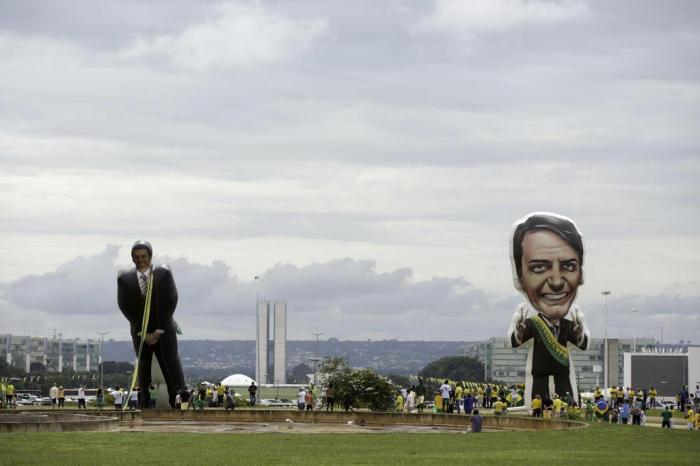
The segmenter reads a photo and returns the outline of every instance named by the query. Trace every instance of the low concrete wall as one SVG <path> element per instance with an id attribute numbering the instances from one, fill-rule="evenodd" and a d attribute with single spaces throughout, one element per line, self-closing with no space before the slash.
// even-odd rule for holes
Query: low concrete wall
<path id="1" fill-rule="evenodd" d="M 332 412 L 318 411 L 311 412 L 290 410 L 241 409 L 233 411 L 215 410 L 180 411 L 176 410 L 147 410 L 142 412 L 143 421 L 157 421 L 222 422 L 284 422 L 288 420 L 296 422 L 319 423 L 345 423 L 352 421 L 357 424 L 376 425 L 393 425 L 397 424 L 450 427 L 466 427 L 470 425 L 470 416 L 460 415 L 383 413 L 379 412 L 352 412 L 336 411 Z M 587 426 L 585 423 L 555 419 L 538 419 L 529 417 L 509 416 L 485 416 L 483 423 L 485 428 L 506 430 L 511 429 L 521 430 L 526 429 L 538 430 L 565 429 Z"/>
<path id="2" fill-rule="evenodd" d="M 74 414 L 62 412 L 33 412 L 24 414 L 20 412 L 18 412 L 0 414 L 0 433 L 52 432 L 98 431 L 113 431 L 119 429 L 119 419 L 115 417 L 101 416 L 94 416 L 82 414 Z"/>

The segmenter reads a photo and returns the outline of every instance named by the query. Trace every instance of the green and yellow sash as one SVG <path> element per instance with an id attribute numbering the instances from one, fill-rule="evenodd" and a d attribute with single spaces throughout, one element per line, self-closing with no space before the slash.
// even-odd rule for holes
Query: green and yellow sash
<path id="1" fill-rule="evenodd" d="M 532 321 L 540 337 L 543 344 L 550 354 L 556 361 L 565 366 L 569 367 L 569 355 L 568 348 L 560 343 L 558 341 L 547 324 L 542 318 L 542 317 L 538 315 L 532 318 Z"/>

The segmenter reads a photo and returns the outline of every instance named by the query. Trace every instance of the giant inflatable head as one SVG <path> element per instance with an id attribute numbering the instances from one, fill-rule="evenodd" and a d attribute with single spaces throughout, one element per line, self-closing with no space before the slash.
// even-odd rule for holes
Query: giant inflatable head
<path id="1" fill-rule="evenodd" d="M 583 270 L 584 250 L 582 236 L 572 220 L 563 216 L 546 212 L 535 212 L 528 215 L 514 224 L 511 240 L 511 263 L 515 288 L 522 292 L 533 307 L 553 321 L 557 321 L 566 315 L 575 299 L 578 287 L 583 283 Z"/>

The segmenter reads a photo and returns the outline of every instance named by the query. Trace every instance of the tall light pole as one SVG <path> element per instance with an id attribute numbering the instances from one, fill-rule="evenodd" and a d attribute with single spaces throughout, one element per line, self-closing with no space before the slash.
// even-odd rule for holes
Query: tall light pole
<path id="1" fill-rule="evenodd" d="M 257 310 L 257 303 L 259 303 L 260 299 L 260 277 L 256 275 L 254 278 L 254 279 L 256 283 L 256 312 Z"/>
<path id="2" fill-rule="evenodd" d="M 316 338 L 316 352 L 314 360 L 314 385 L 316 388 L 317 384 L 317 375 L 318 371 L 317 368 L 317 364 L 319 360 L 319 353 L 318 349 L 319 341 L 319 337 L 325 333 L 321 332 L 312 332 L 311 334 L 315 336 Z"/>
<path id="3" fill-rule="evenodd" d="M 604 390 L 607 390 L 609 387 L 609 375 L 608 352 L 608 347 L 607 324 L 607 312 L 608 308 L 607 304 L 608 300 L 608 296 L 612 293 L 609 289 L 600 293 L 604 296 Z"/>
<path id="4" fill-rule="evenodd" d="M 103 379 L 104 371 L 103 367 L 104 363 L 103 357 L 103 353 L 104 335 L 110 333 L 106 331 L 100 331 L 95 333 L 99 334 L 101 336 L 100 347 L 100 388 L 103 388 Z"/>
<path id="5" fill-rule="evenodd" d="M 637 351 L 636 337 L 637 333 L 637 314 L 639 313 L 639 309 L 632 309 L 631 311 L 634 315 L 633 323 L 634 327 L 633 340 L 633 353 L 636 353 Z"/>

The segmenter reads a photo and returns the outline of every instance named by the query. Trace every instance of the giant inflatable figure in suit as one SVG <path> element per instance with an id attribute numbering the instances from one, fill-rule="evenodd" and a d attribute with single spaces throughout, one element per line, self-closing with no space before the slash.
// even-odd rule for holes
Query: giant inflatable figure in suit
<path id="1" fill-rule="evenodd" d="M 135 268 L 120 271 L 118 277 L 118 304 L 121 311 L 130 323 L 130 331 L 135 351 L 140 357 L 138 363 L 138 384 L 142 388 L 140 404 L 143 409 L 149 406 L 149 387 L 151 383 L 151 373 L 152 357 L 156 357 L 168 389 L 170 407 L 175 407 L 175 399 L 177 392 L 185 386 L 183 373 L 179 357 L 177 343 L 177 325 L 173 318 L 178 299 L 178 294 L 171 270 L 167 265 L 152 266 L 152 246 L 146 241 L 137 241 L 132 248 L 131 253 Z M 145 330 L 141 328 L 145 308 L 148 282 L 152 273 L 152 288 L 149 319 Z"/>
<path id="2" fill-rule="evenodd" d="M 585 350 L 589 344 L 590 336 L 583 313 L 574 302 L 578 288 L 583 282 L 583 268 L 584 252 L 582 236 L 571 219 L 552 213 L 537 212 L 530 214 L 514 224 L 510 250 L 514 285 L 527 300 L 517 307 L 508 330 L 508 341 L 513 348 L 531 342 L 526 365 L 525 407 L 530 408 L 533 397 L 556 393 L 561 397 L 570 396 L 577 401 L 578 395 L 573 361 L 569 349 L 570 344 Z"/>

